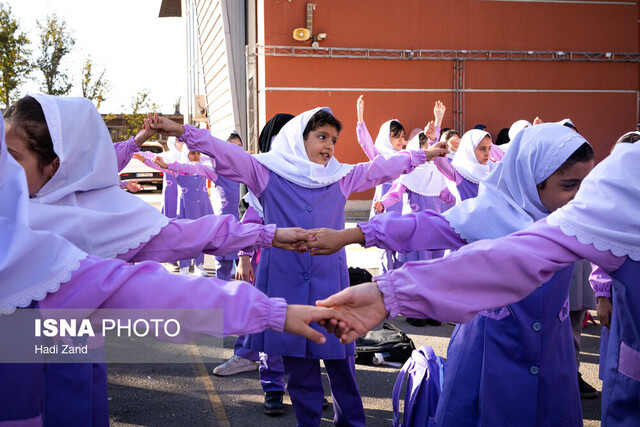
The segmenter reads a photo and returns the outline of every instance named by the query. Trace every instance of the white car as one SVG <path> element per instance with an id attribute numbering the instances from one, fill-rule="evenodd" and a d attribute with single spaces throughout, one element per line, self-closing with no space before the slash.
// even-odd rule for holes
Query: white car
<path id="1" fill-rule="evenodd" d="M 163 173 L 146 165 L 133 157 L 124 169 L 119 174 L 121 181 L 135 181 L 142 185 L 155 185 L 158 190 L 162 190 L 163 180 Z M 159 154 L 165 151 L 162 145 L 155 141 L 149 141 L 144 143 L 140 149 L 140 151 L 147 151 L 155 154 Z"/>

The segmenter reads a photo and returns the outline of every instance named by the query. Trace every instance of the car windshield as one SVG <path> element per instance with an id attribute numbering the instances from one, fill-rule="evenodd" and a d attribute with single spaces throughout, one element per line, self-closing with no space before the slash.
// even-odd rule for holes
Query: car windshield
<path id="1" fill-rule="evenodd" d="M 139 149 L 142 151 L 148 151 L 156 154 L 160 153 L 164 152 L 163 151 L 162 147 L 156 146 L 144 146 L 144 145 Z"/>

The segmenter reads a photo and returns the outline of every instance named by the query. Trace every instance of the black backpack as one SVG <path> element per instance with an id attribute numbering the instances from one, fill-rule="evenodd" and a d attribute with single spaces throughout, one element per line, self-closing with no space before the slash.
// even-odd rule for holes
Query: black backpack
<path id="1" fill-rule="evenodd" d="M 402 331 L 390 323 L 385 322 L 382 329 L 369 332 L 356 340 L 355 357 L 355 362 L 361 364 L 373 364 L 373 361 L 375 353 L 381 353 L 385 361 L 403 363 L 410 358 L 412 353 L 416 348 L 412 340 Z"/>

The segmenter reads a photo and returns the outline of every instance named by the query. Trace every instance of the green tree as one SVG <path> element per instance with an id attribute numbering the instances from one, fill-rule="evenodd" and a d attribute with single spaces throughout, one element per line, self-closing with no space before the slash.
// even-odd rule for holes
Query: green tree
<path id="1" fill-rule="evenodd" d="M 37 65 L 44 76 L 44 81 L 41 89 L 46 93 L 52 95 L 66 95 L 70 92 L 72 85 L 67 74 L 63 72 L 61 65 L 63 58 L 68 54 L 75 43 L 75 40 L 67 27 L 66 23 L 63 18 L 59 18 L 55 13 L 46 18 L 45 24 L 37 21 L 40 32 L 40 56 L 37 60 Z"/>
<path id="2" fill-rule="evenodd" d="M 32 52 L 26 47 L 30 42 L 25 33 L 20 31 L 18 22 L 12 15 L 11 8 L 0 2 L 0 98 L 4 103 L 7 108 L 14 99 L 12 94 L 24 81 L 31 70 L 31 64 L 28 58 Z"/>
<path id="3" fill-rule="evenodd" d="M 106 98 L 106 94 L 109 89 L 109 82 L 104 78 L 106 70 L 104 69 L 99 73 L 98 77 L 94 79 L 92 72 L 93 70 L 93 63 L 90 57 L 85 60 L 85 64 L 82 73 L 82 96 L 89 99 L 95 103 L 97 109 L 99 109 L 102 102 L 104 102 Z"/>
<path id="4" fill-rule="evenodd" d="M 132 100 L 131 104 L 132 112 L 131 114 L 125 114 L 124 117 L 126 125 L 126 130 L 128 135 L 136 135 L 142 128 L 143 122 L 146 117 L 147 113 L 154 113 L 159 109 L 159 105 L 152 101 L 150 96 L 149 89 L 144 89 L 136 94 Z"/>

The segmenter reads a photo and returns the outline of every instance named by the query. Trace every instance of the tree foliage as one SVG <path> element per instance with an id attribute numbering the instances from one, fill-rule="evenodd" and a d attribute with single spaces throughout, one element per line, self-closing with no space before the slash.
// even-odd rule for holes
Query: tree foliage
<path id="1" fill-rule="evenodd" d="M 72 85 L 67 74 L 63 72 L 61 65 L 63 58 L 70 52 L 75 40 L 67 27 L 66 23 L 63 18 L 59 18 L 56 14 L 48 15 L 43 25 L 39 20 L 37 23 L 40 30 L 40 56 L 37 60 L 37 65 L 44 76 L 44 81 L 41 89 L 46 93 L 52 95 L 66 95 L 70 92 Z"/>
<path id="2" fill-rule="evenodd" d="M 0 98 L 4 103 L 7 108 L 15 97 L 11 95 L 22 84 L 31 70 L 31 65 L 29 58 L 31 51 L 27 47 L 30 41 L 25 34 L 20 30 L 18 21 L 12 15 L 11 8 L 0 2 Z"/>
<path id="3" fill-rule="evenodd" d="M 89 99 L 95 103 L 97 109 L 99 109 L 102 102 L 104 102 L 106 98 L 106 94 L 109 89 L 109 84 L 105 77 L 106 70 L 104 69 L 100 72 L 97 78 L 94 78 L 93 73 L 93 63 L 90 57 L 85 60 L 85 63 L 82 73 L 82 96 Z"/>
<path id="4" fill-rule="evenodd" d="M 159 109 L 159 105 L 152 101 L 148 89 L 144 89 L 138 92 L 132 99 L 131 104 L 132 113 L 123 115 L 125 127 L 125 134 L 129 136 L 136 135 L 142 128 L 143 122 L 147 115 L 147 113 L 152 114 Z M 109 114 L 105 118 L 105 122 L 113 119 L 117 116 Z M 155 135 L 152 139 L 158 138 Z"/>

